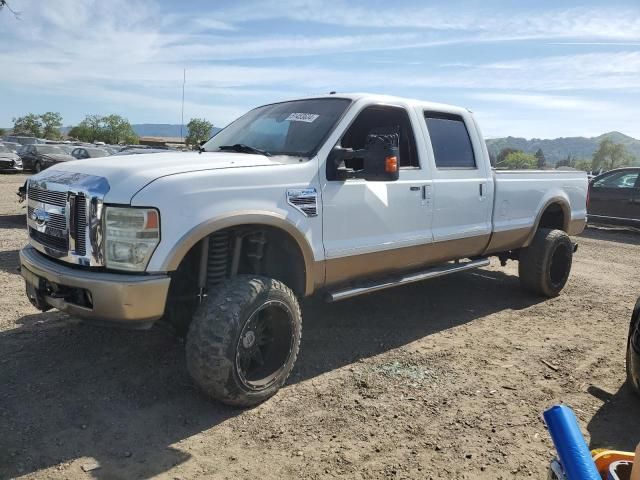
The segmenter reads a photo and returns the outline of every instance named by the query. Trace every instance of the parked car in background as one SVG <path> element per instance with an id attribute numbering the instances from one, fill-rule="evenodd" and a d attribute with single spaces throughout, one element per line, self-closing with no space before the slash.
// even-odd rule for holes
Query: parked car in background
<path id="1" fill-rule="evenodd" d="M 13 152 L 17 152 L 17 151 L 22 145 L 16 142 L 2 141 L 0 141 L 3 145 L 13 151 Z"/>
<path id="2" fill-rule="evenodd" d="M 21 172 L 23 169 L 22 162 L 21 158 L 17 155 L 13 149 L 8 147 L 3 144 L 0 144 L 0 172 Z"/>
<path id="3" fill-rule="evenodd" d="M 101 148 L 83 147 L 76 147 L 71 151 L 71 155 L 77 159 L 97 158 L 102 157 L 108 156 L 111 154 L 106 150 Z"/>
<path id="4" fill-rule="evenodd" d="M 120 151 L 114 154 L 114 156 L 133 155 L 143 154 L 160 153 L 164 153 L 171 152 L 175 153 L 175 150 L 165 149 L 143 148 L 128 148 Z"/>
<path id="5" fill-rule="evenodd" d="M 106 150 L 111 155 L 113 155 L 119 153 L 123 148 L 122 146 L 116 145 L 104 145 L 106 146 L 102 146 L 99 148 Z"/>
<path id="6" fill-rule="evenodd" d="M 590 183 L 588 211 L 588 219 L 590 223 L 599 223 L 617 225 L 623 225 L 640 227 L 640 167 L 628 167 L 609 171 L 593 178 Z"/>
<path id="7" fill-rule="evenodd" d="M 639 396 L 640 394 L 640 298 L 638 298 L 631 319 L 628 337 L 626 357 L 626 370 L 628 383 Z"/>
<path id="8" fill-rule="evenodd" d="M 71 155 L 72 151 L 77 147 L 75 145 L 63 144 L 62 144 L 55 145 L 69 155 L 70 153 Z"/>
<path id="9" fill-rule="evenodd" d="M 19 143 L 17 144 L 26 145 L 39 144 L 44 143 L 44 141 L 32 136 L 9 135 L 4 138 L 8 142 Z"/>
<path id="10" fill-rule="evenodd" d="M 26 145 L 21 151 L 20 156 L 22 160 L 24 170 L 32 170 L 39 172 L 55 164 L 68 161 L 75 160 L 75 158 L 56 145 L 45 145 L 34 144 L 30 145 Z"/>

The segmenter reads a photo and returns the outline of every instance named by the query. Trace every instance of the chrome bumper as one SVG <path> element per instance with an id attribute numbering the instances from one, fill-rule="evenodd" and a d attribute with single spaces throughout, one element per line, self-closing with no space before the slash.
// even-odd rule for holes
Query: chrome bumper
<path id="1" fill-rule="evenodd" d="M 170 281 L 169 275 L 148 275 L 144 276 L 98 272 L 68 267 L 50 260 L 30 246 L 26 246 L 20 252 L 21 273 L 25 280 L 29 299 L 38 309 L 45 310 L 52 307 L 78 317 L 91 320 L 110 322 L 137 322 L 148 324 L 160 318 L 164 312 Z"/>

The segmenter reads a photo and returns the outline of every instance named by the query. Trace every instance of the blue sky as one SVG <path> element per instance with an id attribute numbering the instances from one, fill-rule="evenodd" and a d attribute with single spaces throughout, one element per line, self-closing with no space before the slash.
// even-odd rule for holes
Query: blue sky
<path id="1" fill-rule="evenodd" d="M 517 136 L 545 138 L 580 135 L 594 136 L 614 129 L 640 139 L 640 2 L 496 1 L 331 1 L 309 0 L 252 1 L 84 0 L 9 0 L 13 9 L 22 12 L 18 21 L 5 9 L 0 14 L 0 126 L 11 126 L 13 117 L 29 112 L 61 111 L 66 125 L 77 123 L 87 114 L 121 114 L 134 123 L 180 123 L 182 72 L 187 69 L 185 118 L 204 117 L 221 127 L 251 107 L 272 101 L 334 90 L 385 93 L 466 106 L 476 113 L 486 136 Z"/>

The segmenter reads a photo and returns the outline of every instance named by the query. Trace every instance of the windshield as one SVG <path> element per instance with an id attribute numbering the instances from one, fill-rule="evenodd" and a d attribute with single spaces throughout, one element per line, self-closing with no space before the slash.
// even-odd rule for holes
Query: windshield
<path id="1" fill-rule="evenodd" d="M 59 148 L 60 147 L 52 146 L 36 146 L 36 151 L 41 154 L 63 154 L 66 153 Z"/>
<path id="2" fill-rule="evenodd" d="M 206 151 L 220 151 L 220 147 L 238 145 L 242 145 L 267 152 L 272 155 L 284 155 L 311 156 L 329 133 L 349 104 L 351 100 L 338 98 L 325 98 L 285 102 L 259 107 L 249 112 L 232 123 L 209 140 L 202 148 Z"/>
<path id="3" fill-rule="evenodd" d="M 2 152 L 9 153 L 13 151 L 7 147 L 3 145 L 0 145 L 0 152 Z"/>

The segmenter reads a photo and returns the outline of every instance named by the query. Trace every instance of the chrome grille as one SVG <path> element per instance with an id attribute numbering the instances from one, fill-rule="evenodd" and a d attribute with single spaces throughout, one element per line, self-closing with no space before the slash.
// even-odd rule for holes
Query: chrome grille
<path id="1" fill-rule="evenodd" d="M 28 198 L 34 201 L 62 207 L 66 206 L 67 196 L 67 192 L 48 190 L 44 190 L 37 187 L 30 187 L 28 191 Z"/>
<path id="2" fill-rule="evenodd" d="M 86 255 L 86 238 L 87 216 L 87 203 L 85 195 L 81 194 L 77 194 L 75 201 L 75 212 L 71 213 L 75 215 L 75 249 L 77 255 Z"/>
<path id="3" fill-rule="evenodd" d="M 63 261 L 84 266 L 103 266 L 102 245 L 103 240 L 102 223 L 103 200 L 110 187 L 105 178 L 86 174 L 60 171 L 48 169 L 28 179 L 27 202 L 27 222 L 29 229 L 30 243 L 38 250 L 44 254 Z"/>
<path id="4" fill-rule="evenodd" d="M 30 237 L 46 247 L 54 249 L 60 252 L 67 252 L 68 248 L 68 240 L 64 238 L 53 235 L 35 230 L 34 228 L 30 228 Z"/>

